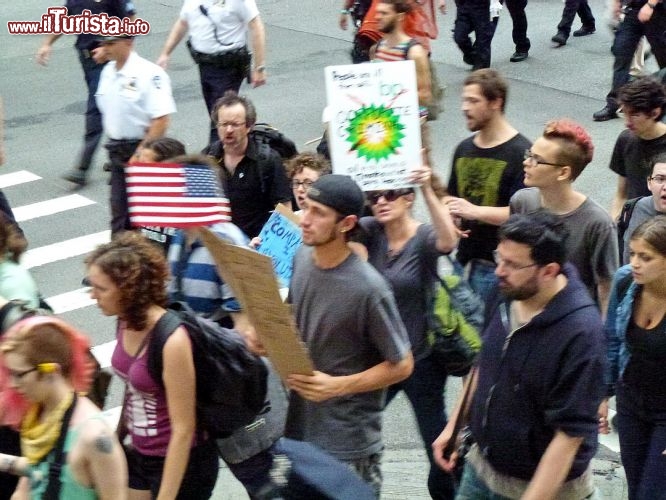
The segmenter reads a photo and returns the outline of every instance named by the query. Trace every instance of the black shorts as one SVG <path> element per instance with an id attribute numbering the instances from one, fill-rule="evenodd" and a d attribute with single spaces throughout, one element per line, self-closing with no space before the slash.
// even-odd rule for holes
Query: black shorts
<path id="1" fill-rule="evenodd" d="M 209 499 L 216 484 L 219 467 L 219 461 L 214 439 L 192 448 L 187 468 L 180 487 L 177 498 L 184 500 L 205 500 Z M 159 491 L 164 467 L 165 457 L 143 455 L 132 448 L 125 448 L 125 453 L 128 465 L 129 481 L 129 488 L 137 490 L 150 490 L 152 499 L 156 498 Z"/>

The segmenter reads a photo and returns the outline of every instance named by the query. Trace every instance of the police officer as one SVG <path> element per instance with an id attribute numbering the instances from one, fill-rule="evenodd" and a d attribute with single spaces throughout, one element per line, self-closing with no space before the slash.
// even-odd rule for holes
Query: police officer
<path id="1" fill-rule="evenodd" d="M 176 111 L 169 78 L 163 69 L 141 57 L 133 49 L 133 38 L 123 35 L 115 37 L 99 37 L 105 57 L 110 61 L 104 68 L 101 74 L 96 94 L 96 102 L 101 112 L 104 129 L 110 141 L 106 144 L 111 164 L 111 195 L 110 200 L 112 217 L 111 224 L 112 235 L 131 228 L 129 219 L 124 171 L 125 164 L 132 159 L 137 159 L 142 145 L 147 141 L 163 136 L 168 128 L 171 114 Z"/>
<path id="2" fill-rule="evenodd" d="M 156 63 L 166 69 L 170 55 L 185 35 L 189 34 L 187 45 L 192 57 L 199 67 L 202 91 L 209 115 L 212 113 L 214 103 L 229 89 L 238 92 L 244 76 L 249 78 L 255 88 L 266 83 L 265 52 L 265 31 L 255 0 L 185 0 L 179 16 L 172 29 Z M 211 121 L 210 128 L 209 145 L 217 140 L 216 125 Z M 251 69 L 252 54 L 248 50 L 246 41 L 249 30 L 254 52 L 254 65 Z"/>
<path id="3" fill-rule="evenodd" d="M 84 145 L 76 165 L 73 169 L 65 174 L 63 178 L 79 186 L 85 185 L 87 173 L 90 167 L 94 154 L 102 136 L 102 119 L 95 101 L 95 94 L 102 69 L 104 65 L 93 58 L 93 51 L 99 45 L 95 34 L 84 33 L 77 36 L 75 47 L 78 51 L 80 63 L 83 70 L 88 92 L 84 141 Z M 87 9 L 93 14 L 105 13 L 111 16 L 134 19 L 136 12 L 132 0 L 67 0 L 65 6 L 68 10 L 68 15 L 81 15 L 83 10 Z M 37 62 L 42 65 L 46 65 L 52 52 L 52 45 L 62 34 L 49 34 L 39 48 L 36 55 Z"/>

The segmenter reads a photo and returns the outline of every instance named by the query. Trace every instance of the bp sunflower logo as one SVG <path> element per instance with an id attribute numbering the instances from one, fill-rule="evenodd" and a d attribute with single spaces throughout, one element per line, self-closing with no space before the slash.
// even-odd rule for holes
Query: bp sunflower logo
<path id="1" fill-rule="evenodd" d="M 388 158 L 395 153 L 402 144 L 401 139 L 405 138 L 402 131 L 404 127 L 395 111 L 382 105 L 371 105 L 367 107 L 362 107 L 356 111 L 347 128 L 348 136 L 347 141 L 351 144 L 350 151 L 356 151 L 359 158 L 364 157 L 369 161 L 373 160 L 377 161 Z"/>

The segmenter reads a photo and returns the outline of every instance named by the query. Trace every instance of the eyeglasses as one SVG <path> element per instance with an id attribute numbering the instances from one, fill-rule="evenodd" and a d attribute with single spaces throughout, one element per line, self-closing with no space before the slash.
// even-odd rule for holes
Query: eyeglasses
<path id="1" fill-rule="evenodd" d="M 388 202 L 392 202 L 405 195 L 410 194 L 413 192 L 411 189 L 390 189 L 392 190 L 376 191 L 371 191 L 366 193 L 367 200 L 373 205 L 377 204 L 380 198 L 382 197 Z"/>
<path id="2" fill-rule="evenodd" d="M 655 175 L 647 178 L 649 180 L 658 185 L 662 185 L 666 184 L 666 175 Z"/>
<path id="3" fill-rule="evenodd" d="M 493 253 L 494 260 L 497 266 L 504 265 L 505 268 L 511 271 L 516 271 L 532 267 L 540 266 L 536 263 L 525 265 L 520 265 L 502 258 L 501 257 L 498 250 L 494 250 Z"/>
<path id="4" fill-rule="evenodd" d="M 235 122 L 223 122 L 217 124 L 217 127 L 221 129 L 225 129 L 229 127 L 230 127 L 235 130 L 239 129 L 247 125 L 243 122 L 239 123 Z"/>
<path id="5" fill-rule="evenodd" d="M 17 371 L 9 370 L 9 374 L 12 379 L 17 382 L 20 382 L 24 377 L 33 372 L 38 370 L 38 367 L 34 367 L 23 371 Z"/>
<path id="6" fill-rule="evenodd" d="M 533 154 L 531 150 L 527 149 L 524 153 L 524 160 L 532 167 L 540 164 L 542 165 L 546 165 L 560 167 L 567 166 L 564 164 L 560 164 L 547 162 L 543 160 L 537 156 Z"/>
<path id="7" fill-rule="evenodd" d="M 314 181 L 307 179 L 303 181 L 293 180 L 291 185 L 293 189 L 297 189 L 301 187 L 302 187 L 306 190 L 310 188 L 314 183 Z"/>

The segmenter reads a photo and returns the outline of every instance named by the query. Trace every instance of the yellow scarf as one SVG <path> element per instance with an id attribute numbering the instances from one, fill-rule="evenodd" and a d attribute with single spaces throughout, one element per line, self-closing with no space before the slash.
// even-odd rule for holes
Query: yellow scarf
<path id="1" fill-rule="evenodd" d="M 69 393 L 57 406 L 54 410 L 47 415 L 41 423 L 39 422 L 40 406 L 37 404 L 32 405 L 28 411 L 22 423 L 20 435 L 21 439 L 21 447 L 22 455 L 27 458 L 30 464 L 34 465 L 40 462 L 52 449 L 56 443 L 61 431 L 63 416 L 73 402 L 73 393 Z"/>

